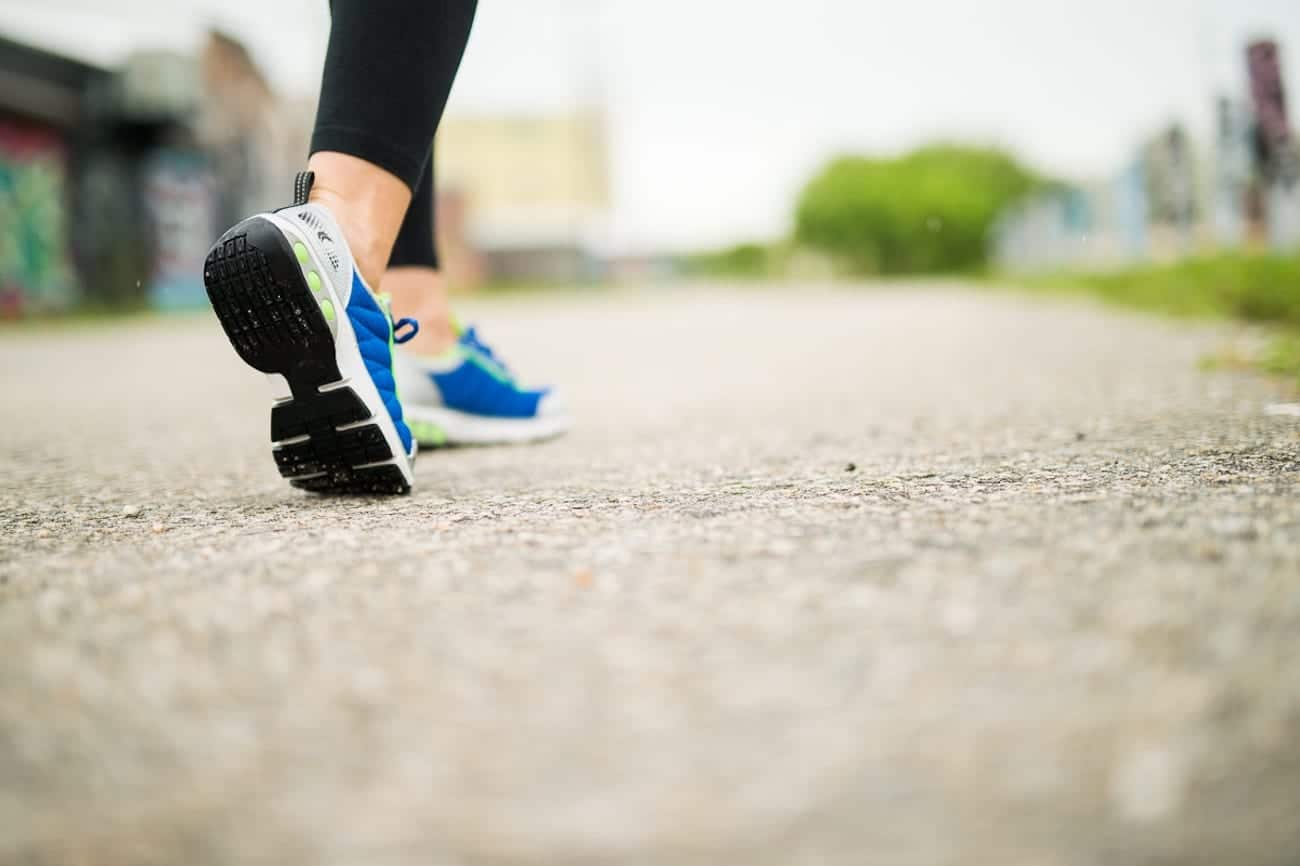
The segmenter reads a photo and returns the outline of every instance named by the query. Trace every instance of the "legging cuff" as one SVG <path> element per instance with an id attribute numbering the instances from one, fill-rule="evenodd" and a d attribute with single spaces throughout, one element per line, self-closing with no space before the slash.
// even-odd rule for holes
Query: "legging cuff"
<path id="1" fill-rule="evenodd" d="M 392 145 L 388 140 L 359 129 L 335 126 L 317 126 L 313 132 L 310 149 L 312 154 L 324 151 L 339 152 L 365 160 L 395 175 L 414 192 L 419 182 L 427 153 L 410 154 Z"/>

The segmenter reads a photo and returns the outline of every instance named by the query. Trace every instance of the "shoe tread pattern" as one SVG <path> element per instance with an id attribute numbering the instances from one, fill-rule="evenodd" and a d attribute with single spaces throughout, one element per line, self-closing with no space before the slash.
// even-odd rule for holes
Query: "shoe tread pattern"
<path id="1" fill-rule="evenodd" d="M 256 216 L 235 226 L 218 240 L 205 260 L 204 275 L 208 296 L 222 326 L 239 356 L 255 369 L 285 377 L 293 397 L 273 407 L 271 418 L 271 436 L 274 456 L 279 471 L 293 486 L 319 493 L 409 493 L 409 485 L 398 466 L 372 466 L 395 457 L 378 423 L 339 430 L 340 426 L 354 425 L 375 417 L 352 388 L 337 387 L 322 391 L 320 387 L 339 384 L 342 379 L 335 356 L 334 338 L 284 236 L 268 221 Z"/>

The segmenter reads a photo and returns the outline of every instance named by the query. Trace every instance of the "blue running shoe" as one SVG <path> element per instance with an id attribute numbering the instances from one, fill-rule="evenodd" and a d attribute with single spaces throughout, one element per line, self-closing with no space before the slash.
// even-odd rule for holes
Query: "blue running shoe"
<path id="1" fill-rule="evenodd" d="M 321 493 L 407 493 L 411 489 L 416 445 L 397 396 L 393 367 L 394 344 L 410 338 L 418 326 L 405 319 L 395 329 L 388 311 L 360 277 L 340 228 L 328 209 L 306 202 L 313 178 L 309 172 L 298 175 L 293 206 L 245 219 L 226 232 L 211 249 L 203 267 L 207 293 L 220 322 L 241 359 L 270 378 L 277 397 L 271 413 L 271 441 L 278 470 L 295 487 Z"/>
<path id="2" fill-rule="evenodd" d="M 455 347 L 440 358 L 423 358 L 398 350 L 395 371 L 411 429 L 420 446 L 517 444 L 544 440 L 561 435 L 571 427 L 571 418 L 553 388 L 529 389 L 520 386 L 509 369 L 471 328 L 461 329 Z"/>

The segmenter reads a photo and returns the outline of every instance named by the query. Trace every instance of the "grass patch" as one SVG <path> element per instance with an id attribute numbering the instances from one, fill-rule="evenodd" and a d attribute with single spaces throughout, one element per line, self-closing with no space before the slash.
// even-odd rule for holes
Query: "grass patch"
<path id="1" fill-rule="evenodd" d="M 1274 338 L 1263 355 L 1258 361 L 1261 368 L 1272 373 L 1294 377 L 1300 383 L 1300 332 L 1290 332 Z"/>
<path id="2" fill-rule="evenodd" d="M 759 242 L 748 242 L 718 250 L 695 253 L 683 257 L 680 263 L 684 272 L 689 276 L 737 280 L 768 280 L 779 274 L 783 265 L 783 252 L 777 245 Z"/>
<path id="3" fill-rule="evenodd" d="M 1015 279 L 1016 283 L 1031 289 L 1084 294 L 1127 307 L 1179 316 L 1226 318 L 1271 326 L 1277 334 L 1261 356 L 1251 359 L 1252 366 L 1300 380 L 1300 256 L 1226 254 L 1192 259 L 1166 265 L 1147 265 L 1104 273 L 1060 273 Z"/>

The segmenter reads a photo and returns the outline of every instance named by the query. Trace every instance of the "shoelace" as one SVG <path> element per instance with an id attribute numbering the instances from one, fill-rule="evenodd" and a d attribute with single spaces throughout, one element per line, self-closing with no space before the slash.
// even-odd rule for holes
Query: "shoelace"
<path id="1" fill-rule="evenodd" d="M 407 342 L 414 338 L 419 332 L 419 324 L 417 320 L 409 317 L 403 317 L 395 322 L 393 326 L 395 344 L 402 344 Z M 402 327 L 410 327 L 409 332 L 402 334 L 397 334 Z"/>
<path id="2" fill-rule="evenodd" d="M 403 344 L 414 338 L 419 333 L 419 324 L 418 320 L 408 317 L 393 320 L 391 308 L 391 296 L 386 293 L 380 293 L 375 296 L 380 307 L 389 319 L 392 326 L 394 344 Z M 407 333 L 398 334 L 399 330 L 410 327 Z"/>
<path id="3" fill-rule="evenodd" d="M 490 361 L 506 376 L 513 379 L 513 375 L 506 364 L 499 358 L 489 346 L 480 339 L 474 326 L 470 326 L 463 329 L 459 341 L 465 346 L 477 352 Z"/>

